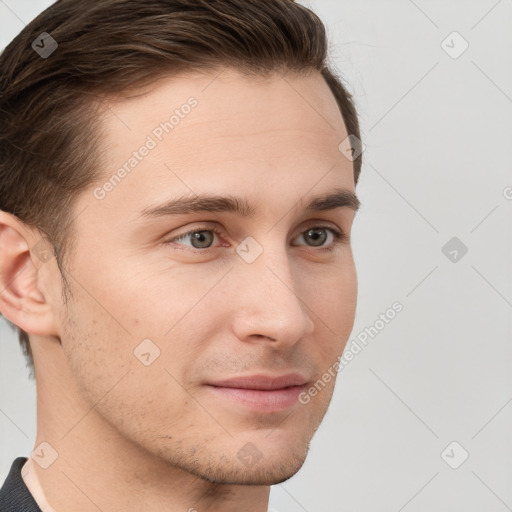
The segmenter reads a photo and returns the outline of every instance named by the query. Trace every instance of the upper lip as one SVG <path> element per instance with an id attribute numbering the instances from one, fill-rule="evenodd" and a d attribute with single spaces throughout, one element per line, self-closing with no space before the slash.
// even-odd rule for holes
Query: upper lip
<path id="1" fill-rule="evenodd" d="M 269 375 L 259 374 L 235 377 L 223 380 L 208 383 L 209 385 L 217 387 L 223 387 L 260 390 L 274 390 L 281 389 L 292 386 L 301 386 L 307 383 L 308 379 L 297 373 L 288 373 L 290 374 L 278 375 Z"/>

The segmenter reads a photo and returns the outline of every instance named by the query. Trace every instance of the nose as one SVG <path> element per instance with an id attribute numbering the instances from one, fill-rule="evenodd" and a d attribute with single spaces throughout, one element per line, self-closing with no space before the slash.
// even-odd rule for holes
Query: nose
<path id="1" fill-rule="evenodd" d="M 314 329 L 313 313 L 307 297 L 301 297 L 300 276 L 298 270 L 291 268 L 288 256 L 285 250 L 272 252 L 265 250 L 254 262 L 248 264 L 243 261 L 239 261 L 231 277 L 237 283 L 236 287 L 238 291 L 234 296 L 236 307 L 234 312 L 233 331 L 240 340 L 247 342 L 260 343 L 264 341 L 271 343 L 273 348 L 280 349 L 292 346 L 306 336 L 312 333 Z"/>

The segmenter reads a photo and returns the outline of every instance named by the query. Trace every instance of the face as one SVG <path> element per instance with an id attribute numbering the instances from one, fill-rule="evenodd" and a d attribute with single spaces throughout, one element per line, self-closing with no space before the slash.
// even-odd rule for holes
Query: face
<path id="1" fill-rule="evenodd" d="M 318 72 L 306 77 L 273 75 L 267 79 L 249 80 L 231 69 L 219 74 L 195 74 L 164 80 L 151 90 L 131 99 L 111 103 L 104 117 L 104 178 L 79 196 L 75 207 L 77 240 L 67 270 L 71 296 L 60 312 L 62 347 L 80 392 L 106 423 L 150 455 L 200 477 L 219 482 L 269 485 L 285 480 L 297 472 L 305 460 L 309 444 L 326 411 L 333 392 L 334 378 L 327 379 L 312 392 L 308 391 L 330 369 L 341 354 L 353 326 L 358 286 L 349 237 L 355 212 L 347 198 L 355 189 L 352 164 L 337 148 L 348 135 L 334 98 Z M 338 193 L 334 201 L 317 200 Z M 177 198 L 189 203 L 175 205 Z"/>

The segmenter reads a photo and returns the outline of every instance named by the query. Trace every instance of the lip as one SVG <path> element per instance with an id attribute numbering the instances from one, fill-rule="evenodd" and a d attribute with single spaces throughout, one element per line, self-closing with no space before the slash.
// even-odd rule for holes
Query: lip
<path id="1" fill-rule="evenodd" d="M 207 387 L 219 397 L 242 406 L 256 412 L 278 412 L 288 409 L 297 403 L 299 395 L 306 387 L 308 379 L 296 372 L 282 375 L 265 375 L 261 374 L 238 377 L 207 383 Z"/>

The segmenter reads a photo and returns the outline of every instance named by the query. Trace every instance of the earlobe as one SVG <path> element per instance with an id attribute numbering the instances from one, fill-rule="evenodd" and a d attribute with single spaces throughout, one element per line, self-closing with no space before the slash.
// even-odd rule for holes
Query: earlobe
<path id="1" fill-rule="evenodd" d="M 34 231 L 22 223 L 14 216 L 0 210 L 0 312 L 9 320 L 27 333 L 45 336 L 57 335 L 55 322 L 54 313 L 41 286 L 41 278 L 44 262 L 31 254 L 31 246 L 34 246 Z"/>

